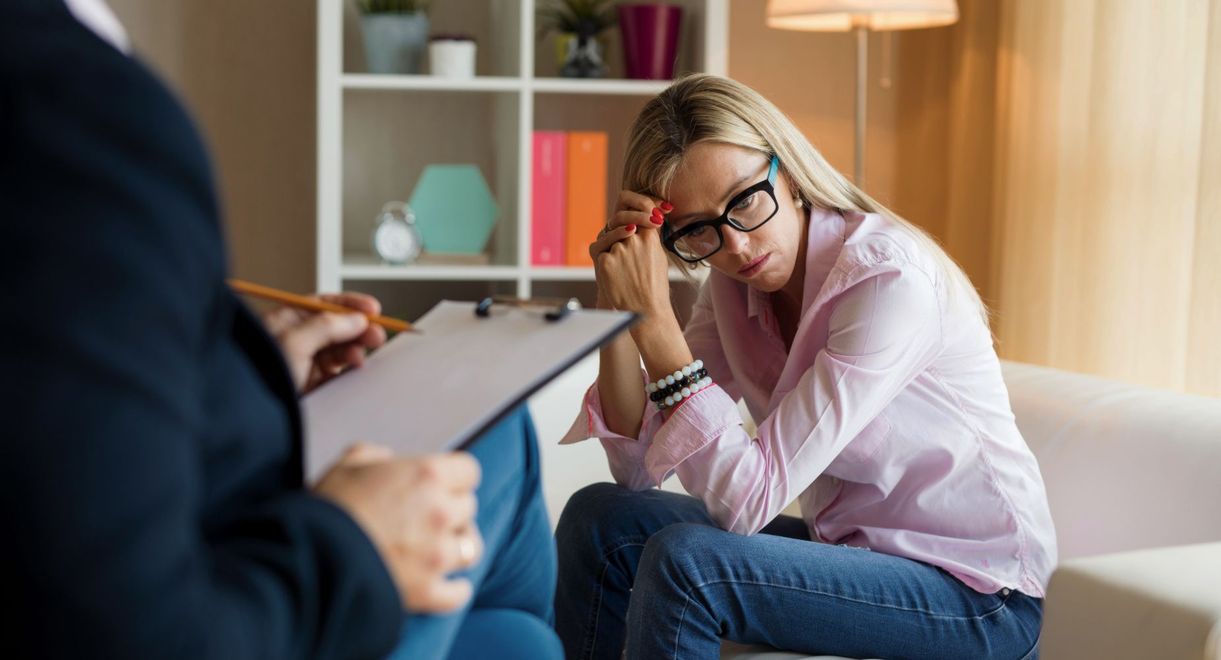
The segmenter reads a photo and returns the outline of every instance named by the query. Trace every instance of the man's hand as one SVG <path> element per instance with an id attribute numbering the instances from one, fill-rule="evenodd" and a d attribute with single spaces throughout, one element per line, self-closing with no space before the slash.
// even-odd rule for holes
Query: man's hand
<path id="1" fill-rule="evenodd" d="M 380 314 L 381 304 L 372 296 L 356 293 L 317 296 L 320 300 L 353 308 L 352 314 L 321 313 L 280 306 L 263 315 L 264 324 L 279 344 L 289 366 L 294 383 L 301 394 L 307 393 L 346 369 L 362 365 L 367 351 L 381 346 L 387 339 L 383 328 L 369 323 L 365 314 Z"/>
<path id="2" fill-rule="evenodd" d="M 314 488 L 316 493 L 335 502 L 354 518 L 374 543 L 396 583 L 405 608 L 411 612 L 438 613 L 452 611 L 467 603 L 473 594 L 470 580 L 449 577 L 450 573 L 472 567 L 483 553 L 482 540 L 475 522 L 477 503 L 475 491 L 481 476 L 479 463 L 467 453 L 456 453 L 397 459 L 388 448 L 358 444 L 350 449 Z"/>

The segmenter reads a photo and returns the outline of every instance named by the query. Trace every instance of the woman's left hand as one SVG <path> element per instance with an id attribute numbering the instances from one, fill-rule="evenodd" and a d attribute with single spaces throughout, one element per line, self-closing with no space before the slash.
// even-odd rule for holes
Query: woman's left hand
<path id="1" fill-rule="evenodd" d="M 595 258 L 595 271 L 600 297 L 614 309 L 635 312 L 647 316 L 671 311 L 669 297 L 669 263 L 660 239 L 660 232 L 655 230 L 635 231 L 611 244 Z"/>
<path id="2" fill-rule="evenodd" d="M 365 314 L 380 314 L 381 306 L 377 299 L 359 292 L 317 296 L 320 300 L 352 308 L 352 314 L 320 313 L 288 307 L 277 307 L 263 315 L 264 324 L 279 344 L 287 362 L 295 385 L 301 394 L 307 393 L 348 368 L 362 366 L 367 351 L 381 346 L 387 340 L 383 327 L 369 323 Z"/>

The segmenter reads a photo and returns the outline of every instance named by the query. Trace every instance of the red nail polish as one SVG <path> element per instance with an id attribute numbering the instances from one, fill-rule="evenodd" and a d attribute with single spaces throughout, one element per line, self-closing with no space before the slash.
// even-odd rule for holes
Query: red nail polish
<path id="1" fill-rule="evenodd" d="M 636 231 L 637 227 L 636 225 L 628 225 L 626 231 L 630 234 L 634 233 Z"/>
<path id="2" fill-rule="evenodd" d="M 652 216 L 651 220 L 655 225 L 659 225 L 663 224 L 665 218 L 657 216 Z"/>
<path id="3" fill-rule="evenodd" d="M 667 213 L 673 210 L 673 206 L 667 202 L 662 202 L 660 206 L 662 211 L 667 212 Z"/>

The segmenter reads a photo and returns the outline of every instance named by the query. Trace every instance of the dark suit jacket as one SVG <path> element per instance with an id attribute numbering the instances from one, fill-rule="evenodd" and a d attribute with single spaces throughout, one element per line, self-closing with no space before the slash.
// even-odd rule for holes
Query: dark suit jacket
<path id="1" fill-rule="evenodd" d="M 210 167 L 193 126 L 176 101 L 144 68 L 79 25 L 58 0 L 0 0 L 0 284 L 3 439 L 0 443 L 0 589 L 7 614 L 0 618 L 0 658 L 362 658 L 382 656 L 394 645 L 403 618 L 394 584 L 369 540 L 345 512 L 303 490 L 301 428 L 295 393 L 277 347 L 224 284 L 226 264 Z"/>

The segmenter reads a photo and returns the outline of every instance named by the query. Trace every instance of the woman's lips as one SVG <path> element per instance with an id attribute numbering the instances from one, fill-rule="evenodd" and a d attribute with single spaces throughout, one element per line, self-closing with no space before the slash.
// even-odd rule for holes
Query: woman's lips
<path id="1" fill-rule="evenodd" d="M 753 260 L 739 269 L 738 274 L 749 277 L 759 272 L 762 268 L 770 260 L 770 253 L 767 253 Z"/>

